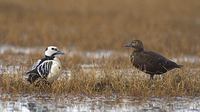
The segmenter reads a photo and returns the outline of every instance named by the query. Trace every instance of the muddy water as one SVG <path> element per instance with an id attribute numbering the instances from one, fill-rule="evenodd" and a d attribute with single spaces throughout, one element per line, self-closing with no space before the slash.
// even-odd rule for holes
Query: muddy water
<path id="1" fill-rule="evenodd" d="M 183 98 L 179 97 L 171 98 L 156 98 L 140 99 L 131 97 L 121 98 L 115 96 L 109 97 L 95 97 L 91 98 L 86 96 L 62 96 L 58 98 L 57 97 L 53 97 L 42 95 L 33 95 L 31 96 L 27 95 L 23 95 L 13 96 L 7 95 L 3 94 L 5 95 L 1 95 L 0 102 L 0 111 L 3 112 L 56 112 L 109 112 L 137 112 L 135 111 L 144 112 L 195 112 L 199 112 L 200 110 L 200 98 Z"/>

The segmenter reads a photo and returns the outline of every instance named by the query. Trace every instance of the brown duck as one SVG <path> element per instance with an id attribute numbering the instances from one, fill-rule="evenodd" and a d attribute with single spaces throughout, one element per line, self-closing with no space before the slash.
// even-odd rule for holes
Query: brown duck
<path id="1" fill-rule="evenodd" d="M 179 65 L 172 61 L 168 59 L 157 53 L 150 51 L 148 51 L 144 50 L 143 43 L 139 40 L 135 40 L 130 43 L 124 46 L 127 47 L 132 48 L 134 49 L 130 57 L 132 62 L 133 66 L 142 71 L 148 74 L 150 74 L 150 78 L 153 79 L 154 75 L 158 75 L 161 74 L 166 73 L 166 72 L 175 68 L 181 68 L 182 66 L 183 65 Z"/>

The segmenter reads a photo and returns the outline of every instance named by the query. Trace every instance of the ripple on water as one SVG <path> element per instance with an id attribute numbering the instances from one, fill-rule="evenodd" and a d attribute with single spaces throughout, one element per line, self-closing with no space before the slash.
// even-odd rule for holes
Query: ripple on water
<path id="1" fill-rule="evenodd" d="M 180 111 L 200 111 L 200 99 L 199 97 L 193 98 L 188 98 L 184 97 L 174 98 L 166 99 L 168 98 L 150 98 L 146 100 L 138 99 L 134 97 L 121 98 L 113 97 L 109 98 L 103 97 L 92 97 L 92 98 L 85 96 L 69 96 L 65 97 L 60 96 L 58 99 L 56 96 L 56 98 L 48 96 L 44 96 L 44 95 L 41 97 L 37 95 L 35 96 L 24 95 L 20 95 L 15 98 L 12 97 L 8 100 L 4 99 L 1 95 L 0 102 L 0 111 L 13 111 L 18 112 L 25 111 L 23 112 L 40 111 L 58 111 L 62 112 L 63 111 L 67 112 L 88 111 L 107 111 L 111 112 L 115 111 L 119 112 L 123 111 L 128 112 L 143 111 L 154 112 L 167 111 L 165 112 Z"/>

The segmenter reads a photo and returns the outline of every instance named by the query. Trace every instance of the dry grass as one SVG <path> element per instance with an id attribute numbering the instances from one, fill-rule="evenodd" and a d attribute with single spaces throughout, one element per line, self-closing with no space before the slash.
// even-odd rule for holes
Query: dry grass
<path id="1" fill-rule="evenodd" d="M 133 39 L 141 39 L 145 43 L 146 48 L 155 50 L 167 55 L 195 54 L 199 54 L 200 47 L 199 42 L 200 33 L 199 30 L 200 27 L 199 22 L 199 15 L 198 11 L 200 7 L 200 2 L 196 0 L 186 1 L 188 0 L 155 0 L 151 1 L 147 0 L 115 0 L 114 2 L 110 0 L 75 0 L 61 0 L 57 1 L 51 0 L 46 1 L 46 0 L 41 1 L 35 0 L 0 0 L 0 36 L 1 40 L 0 43 L 5 44 L 5 43 L 20 46 L 46 46 L 52 44 L 61 47 L 74 48 L 81 50 L 92 50 L 105 49 L 124 50 L 121 45 Z"/>
<path id="2" fill-rule="evenodd" d="M 0 86 L 2 93 L 28 93 L 32 94 L 39 93 L 45 93 L 57 95 L 66 94 L 70 94 L 77 95 L 75 94 L 96 95 L 111 95 L 115 94 L 122 95 L 136 96 L 140 97 L 159 96 L 199 96 L 200 90 L 200 78 L 197 74 L 190 71 L 189 69 L 172 71 L 166 74 L 162 77 L 156 77 L 156 79 L 152 81 L 142 76 L 138 76 L 135 74 L 131 74 L 131 76 L 127 76 L 127 74 L 118 72 L 115 68 L 110 69 L 106 68 L 102 69 L 100 77 L 98 76 L 95 69 L 89 72 L 85 72 L 79 68 L 73 68 L 72 71 L 72 75 L 69 80 L 64 78 L 58 81 L 56 81 L 50 86 L 48 85 L 36 86 L 28 84 L 22 77 L 19 73 L 18 75 L 10 76 L 6 74 L 2 75 L 0 80 L 1 84 Z"/>
<path id="3" fill-rule="evenodd" d="M 72 75 L 69 80 L 67 77 L 55 82 L 50 86 L 48 85 L 36 87 L 33 85 L 31 85 L 24 80 L 21 73 L 23 71 L 19 71 L 20 73 L 15 75 L 5 74 L 1 74 L 0 81 L 0 89 L 1 93 L 10 93 L 14 94 L 25 93 L 33 94 L 40 93 L 46 93 L 55 95 L 68 94 L 79 95 L 77 94 L 94 95 L 114 95 L 112 94 L 135 96 L 139 97 L 162 96 L 200 96 L 200 89 L 199 64 L 181 63 L 185 66 L 179 70 L 173 70 L 167 73 L 161 77 L 156 76 L 156 78 L 154 81 L 150 81 L 148 76 L 146 73 L 145 75 L 140 72 L 132 72 L 131 69 L 134 69 L 131 64 L 129 57 L 123 57 L 115 56 L 108 58 L 95 59 L 89 58 L 85 58 L 78 56 L 74 56 L 72 57 L 62 57 L 61 59 L 63 62 L 63 70 L 72 70 Z M 9 65 L 20 65 L 26 72 L 28 69 L 35 60 L 42 56 L 37 54 L 32 56 L 16 55 L 11 55 L 5 54 L 0 57 Z M 86 63 L 90 64 L 93 63 L 99 65 L 101 68 L 91 68 L 88 72 L 83 69 L 80 65 Z M 124 69 L 127 72 L 123 72 Z"/>

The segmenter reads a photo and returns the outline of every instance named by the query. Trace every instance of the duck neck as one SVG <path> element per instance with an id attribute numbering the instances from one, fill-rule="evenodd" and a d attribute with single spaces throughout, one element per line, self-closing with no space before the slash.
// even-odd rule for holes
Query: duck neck
<path id="1" fill-rule="evenodd" d="M 54 56 L 46 56 L 45 54 L 45 58 L 49 60 L 52 60 L 56 57 Z"/>
<path id="2" fill-rule="evenodd" d="M 137 48 L 136 50 L 135 48 L 133 52 L 143 52 L 145 50 L 142 48 Z"/>

